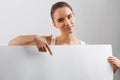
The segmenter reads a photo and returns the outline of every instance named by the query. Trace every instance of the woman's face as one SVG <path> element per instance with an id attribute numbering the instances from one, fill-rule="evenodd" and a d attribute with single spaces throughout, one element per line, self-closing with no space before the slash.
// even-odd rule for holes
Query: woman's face
<path id="1" fill-rule="evenodd" d="M 63 7 L 56 9 L 53 15 L 53 21 L 54 19 L 53 24 L 53 25 L 61 31 L 61 33 L 68 34 L 75 32 L 74 31 L 75 22 L 75 18 L 73 13 L 70 8 L 65 6 L 66 7 Z"/>

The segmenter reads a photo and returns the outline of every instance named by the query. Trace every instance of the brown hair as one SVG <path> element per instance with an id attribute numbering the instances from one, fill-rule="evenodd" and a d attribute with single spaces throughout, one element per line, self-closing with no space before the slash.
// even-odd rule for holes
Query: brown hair
<path id="1" fill-rule="evenodd" d="M 72 13 L 73 12 L 72 8 L 68 3 L 64 2 L 58 2 L 54 4 L 53 4 L 51 8 L 51 17 L 54 22 L 53 17 L 53 15 L 56 9 L 60 8 L 65 6 L 71 9 Z"/>

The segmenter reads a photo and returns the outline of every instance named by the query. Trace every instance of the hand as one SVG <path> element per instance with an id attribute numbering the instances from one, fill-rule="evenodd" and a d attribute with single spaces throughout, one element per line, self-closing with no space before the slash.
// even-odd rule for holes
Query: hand
<path id="1" fill-rule="evenodd" d="M 37 47 L 39 51 L 44 52 L 46 52 L 48 50 L 51 56 L 52 54 L 52 53 L 48 44 L 45 38 L 45 37 L 40 36 L 36 35 L 34 40 Z M 51 34 L 50 36 L 46 36 L 46 38 L 51 38 L 52 36 Z"/>
<path id="2" fill-rule="evenodd" d="M 113 70 L 115 74 L 116 70 L 120 67 L 120 60 L 113 56 L 109 56 L 111 57 L 108 57 L 108 61 L 113 64 Z"/>

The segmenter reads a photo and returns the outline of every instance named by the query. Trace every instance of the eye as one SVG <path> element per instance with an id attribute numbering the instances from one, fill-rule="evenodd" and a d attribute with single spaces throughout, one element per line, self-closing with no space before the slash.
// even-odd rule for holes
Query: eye
<path id="1" fill-rule="evenodd" d="M 68 15 L 68 19 L 71 19 L 72 15 Z"/>
<path id="2" fill-rule="evenodd" d="M 60 22 L 64 22 L 64 20 L 65 19 L 61 18 L 56 21 Z"/>

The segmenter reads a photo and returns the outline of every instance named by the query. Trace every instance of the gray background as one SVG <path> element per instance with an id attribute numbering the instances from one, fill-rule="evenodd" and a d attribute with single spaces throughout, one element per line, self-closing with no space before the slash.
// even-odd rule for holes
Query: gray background
<path id="1" fill-rule="evenodd" d="M 120 0 L 63 0 L 66 1 L 72 6 L 75 13 L 76 19 L 76 25 L 77 23 L 76 30 L 76 35 L 81 39 L 85 41 L 89 44 L 112 44 L 113 48 L 113 54 L 120 59 L 120 36 L 119 37 L 120 31 L 120 15 Z M 53 34 L 54 36 L 60 33 L 59 32 L 59 31 L 54 28 L 50 17 L 50 9 L 53 3 L 57 2 L 57 0 L 0 0 L 0 35 L 1 33 L 0 40 L 0 44 L 3 45 L 7 45 L 10 39 L 14 38 L 16 36 L 24 34 L 33 34 L 46 35 Z M 118 76 L 118 74 L 120 71 L 116 73 L 116 79 Z"/>

